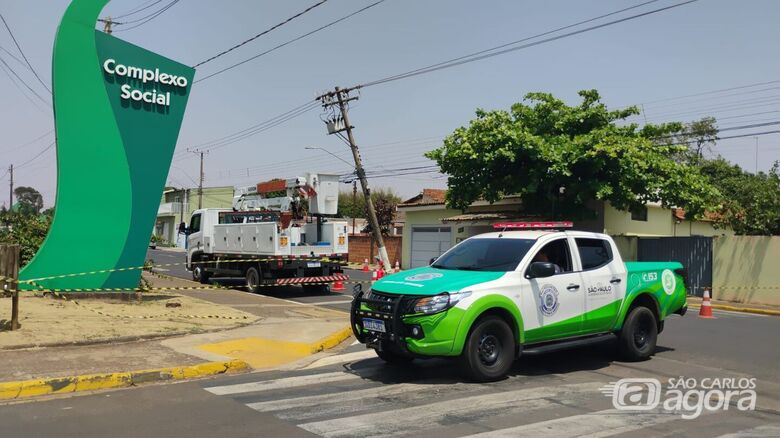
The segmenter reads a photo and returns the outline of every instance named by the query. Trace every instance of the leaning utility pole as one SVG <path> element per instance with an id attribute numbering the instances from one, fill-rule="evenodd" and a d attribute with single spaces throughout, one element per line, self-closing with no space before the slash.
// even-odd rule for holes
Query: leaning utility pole
<path id="1" fill-rule="evenodd" d="M 372 230 L 374 239 L 377 243 L 380 257 L 385 270 L 389 272 L 392 269 L 379 225 L 374 206 L 371 198 L 370 191 L 357 144 L 356 144 L 348 117 L 347 102 L 358 99 L 358 97 L 350 97 L 349 93 L 356 88 L 342 90 L 337 86 L 334 92 L 329 92 L 317 97 L 322 103 L 324 108 L 328 108 L 332 106 L 338 105 L 341 116 L 341 121 L 335 118 L 328 122 L 329 134 L 338 134 L 345 130 L 347 134 L 347 142 L 349 143 L 355 163 L 355 169 L 357 176 L 360 181 L 365 200 L 368 217 Z"/>
<path id="2" fill-rule="evenodd" d="M 11 164 L 9 168 L 10 179 L 9 202 L 9 211 L 12 211 L 13 206 L 14 186 L 14 181 L 13 164 Z"/>
<path id="3" fill-rule="evenodd" d="M 109 16 L 104 19 L 99 19 L 98 21 L 103 23 L 104 25 L 104 32 L 108 34 L 112 34 L 112 25 L 115 24 L 122 24 L 114 22 L 110 16 Z"/>

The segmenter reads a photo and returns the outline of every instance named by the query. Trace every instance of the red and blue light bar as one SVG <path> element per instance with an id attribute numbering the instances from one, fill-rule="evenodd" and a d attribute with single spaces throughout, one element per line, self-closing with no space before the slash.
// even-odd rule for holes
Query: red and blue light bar
<path id="1" fill-rule="evenodd" d="M 508 230 L 511 229 L 550 229 L 573 228 L 573 221 L 542 221 L 540 222 L 508 222 L 496 223 L 492 225 L 494 229 Z"/>

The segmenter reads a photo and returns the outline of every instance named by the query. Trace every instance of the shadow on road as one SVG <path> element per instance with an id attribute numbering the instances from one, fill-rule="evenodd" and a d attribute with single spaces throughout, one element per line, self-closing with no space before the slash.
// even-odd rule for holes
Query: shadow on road
<path id="1" fill-rule="evenodd" d="M 387 364 L 377 358 L 372 358 L 345 364 L 344 368 L 348 371 L 359 375 L 365 379 L 385 384 L 414 383 L 418 384 L 471 383 L 460 371 L 456 360 L 443 358 L 415 360 L 412 364 L 400 365 Z M 613 363 L 623 363 L 618 354 L 614 342 L 605 342 L 601 344 L 535 356 L 523 356 L 517 360 L 509 373 L 509 377 L 540 376 L 571 373 L 581 371 L 593 371 L 608 367 Z M 656 354 L 675 350 L 659 345 L 656 349 Z"/>

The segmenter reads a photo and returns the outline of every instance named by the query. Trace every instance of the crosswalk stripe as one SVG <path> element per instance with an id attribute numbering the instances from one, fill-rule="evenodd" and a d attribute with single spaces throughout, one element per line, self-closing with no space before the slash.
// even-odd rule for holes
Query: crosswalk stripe
<path id="1" fill-rule="evenodd" d="M 399 433 L 409 434 L 428 429 L 435 426 L 445 419 L 461 416 L 468 416 L 472 421 L 476 418 L 497 415 L 510 415 L 558 405 L 551 400 L 579 395 L 594 394 L 604 383 L 594 382 L 576 384 L 560 385 L 553 387 L 546 386 L 512 391 L 500 392 L 468 397 L 393 410 L 391 414 L 380 412 L 301 424 L 299 427 L 310 432 L 327 437 L 354 436 L 392 436 Z"/>
<path id="2" fill-rule="evenodd" d="M 352 353 L 348 353 L 325 357 L 314 362 L 305 367 L 304 369 L 311 369 L 336 364 L 344 363 L 373 358 L 377 357 L 375 352 L 372 350 L 365 350 Z"/>
<path id="3" fill-rule="evenodd" d="M 467 438 L 512 438 L 520 436 L 529 436 L 542 435 L 547 438 L 556 437 L 578 437 L 582 436 L 595 437 L 606 437 L 642 429 L 664 423 L 682 419 L 679 413 L 652 411 L 622 411 L 614 409 L 609 409 L 585 414 L 544 421 L 471 435 Z"/>
<path id="4" fill-rule="evenodd" d="M 216 395 L 227 395 L 292 388 L 327 383 L 357 379 L 361 379 L 362 376 L 345 372 L 333 372 L 277 379 L 276 380 L 260 381 L 246 383 L 203 388 Z"/>
<path id="5" fill-rule="evenodd" d="M 380 386 L 335 394 L 325 394 L 292 398 L 280 400 L 275 400 L 246 404 L 251 408 L 260 412 L 266 412 L 283 411 L 289 409 L 296 409 L 294 413 L 290 414 L 291 418 L 305 418 L 305 413 L 301 411 L 305 408 L 311 408 L 314 414 L 318 416 L 328 413 L 323 405 L 336 404 L 335 412 L 343 414 L 348 407 L 346 403 L 357 400 L 365 401 L 370 398 L 385 398 L 418 391 L 424 394 L 431 394 L 431 391 L 440 391 L 444 389 L 464 389 L 466 385 L 459 383 L 435 384 L 402 383 L 397 385 L 387 386 Z M 280 418 L 284 418 L 284 415 L 276 415 Z"/>

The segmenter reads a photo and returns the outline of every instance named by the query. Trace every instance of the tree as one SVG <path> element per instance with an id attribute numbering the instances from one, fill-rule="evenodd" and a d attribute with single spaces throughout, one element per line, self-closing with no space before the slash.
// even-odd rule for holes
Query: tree
<path id="1" fill-rule="evenodd" d="M 39 214 L 43 206 L 43 197 L 35 188 L 21 186 L 14 189 L 14 194 L 18 202 L 19 212 L 26 215 Z"/>
<path id="2" fill-rule="evenodd" d="M 687 146 L 687 150 L 683 153 L 683 159 L 690 163 L 698 163 L 703 160 L 705 151 L 712 152 L 712 148 L 716 144 L 718 132 L 717 123 L 715 117 L 704 117 L 702 119 L 685 124 L 679 132 L 672 136 L 674 143 Z"/>
<path id="3" fill-rule="evenodd" d="M 722 158 L 712 160 L 706 160 L 701 163 L 701 171 L 723 195 L 723 206 L 719 219 L 730 226 L 737 234 L 756 235 L 780 235 L 780 181 L 779 162 L 775 163 L 768 173 L 753 174 L 745 171 L 738 166 L 730 163 Z"/>
<path id="4" fill-rule="evenodd" d="M 364 218 L 367 216 L 364 196 L 359 192 L 354 197 L 352 191 L 343 191 L 339 193 L 339 201 L 338 214 L 340 217 L 357 218 Z M 386 200 L 388 204 L 394 208 L 402 200 L 390 189 L 379 188 L 371 191 L 371 199 L 377 209 L 377 203 L 382 200 Z"/>
<path id="5" fill-rule="evenodd" d="M 374 203 L 378 223 L 380 231 L 383 235 L 389 235 L 395 215 L 397 203 L 387 197 L 379 197 Z M 373 229 L 369 221 L 362 231 L 364 233 L 372 233 Z"/>
<path id="6" fill-rule="evenodd" d="M 51 217 L 34 215 L 19 214 L 5 211 L 0 217 L 0 224 L 5 225 L 0 227 L 0 244 L 15 244 L 20 246 L 20 265 L 24 265 L 30 261 L 37 251 L 48 233 L 51 222 Z"/>
<path id="7" fill-rule="evenodd" d="M 529 93 L 523 102 L 514 104 L 509 111 L 487 111 L 479 109 L 468 127 L 461 127 L 445 138 L 443 146 L 427 153 L 427 157 L 437 162 L 442 172 L 449 175 L 447 198 L 448 206 L 465 210 L 472 202 L 481 199 L 494 203 L 506 195 L 520 195 L 525 213 L 558 218 L 583 219 L 594 215 L 586 206 L 592 200 L 607 201 L 617 209 L 628 211 L 642 208 L 647 202 L 659 202 L 665 207 L 680 206 L 695 216 L 717 207 L 718 193 L 697 168 L 673 158 L 686 150 L 684 146 L 653 140 L 664 137 L 672 137 L 684 128 L 680 123 L 648 125 L 640 129 L 636 124 L 620 123 L 628 117 L 640 113 L 637 107 L 608 111 L 596 90 L 579 91 L 582 101 L 578 106 L 570 106 L 548 93 Z"/>

